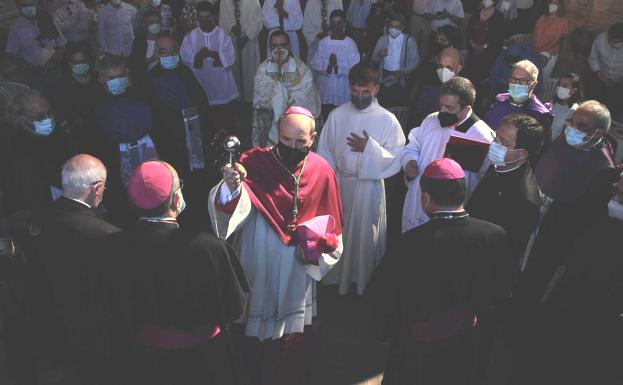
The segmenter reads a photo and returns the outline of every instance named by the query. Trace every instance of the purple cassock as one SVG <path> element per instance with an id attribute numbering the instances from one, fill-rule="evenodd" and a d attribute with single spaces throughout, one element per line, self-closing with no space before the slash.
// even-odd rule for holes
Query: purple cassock
<path id="1" fill-rule="evenodd" d="M 530 101 L 521 105 L 511 103 L 510 93 L 497 94 L 496 101 L 485 115 L 483 120 L 494 130 L 498 128 L 500 123 L 504 117 L 514 114 L 525 114 L 533 117 L 539 121 L 548 132 L 551 125 L 553 115 L 550 110 L 551 107 L 549 103 L 545 104 L 540 101 L 536 95 L 532 96 Z"/>
<path id="2" fill-rule="evenodd" d="M 563 135 L 554 141 L 549 149 L 538 162 L 535 173 L 539 187 L 544 194 L 557 201 L 566 202 L 574 201 L 586 193 L 594 182 L 596 176 L 601 172 L 611 173 L 616 169 L 608 146 L 604 145 L 603 141 L 597 144 L 590 150 L 579 150 L 567 144 Z"/>

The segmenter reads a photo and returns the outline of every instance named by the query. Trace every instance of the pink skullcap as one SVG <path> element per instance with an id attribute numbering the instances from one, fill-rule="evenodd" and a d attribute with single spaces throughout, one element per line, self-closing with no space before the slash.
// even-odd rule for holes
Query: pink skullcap
<path id="1" fill-rule="evenodd" d="M 312 113 L 307 109 L 303 107 L 297 106 L 291 106 L 282 114 L 282 118 L 283 117 L 290 115 L 303 115 L 308 117 L 311 119 L 315 119 Z"/>
<path id="2" fill-rule="evenodd" d="M 442 158 L 429 163 L 429 164 L 424 171 L 423 176 L 431 179 L 442 180 L 454 180 L 464 178 L 465 174 L 461 166 L 455 161 L 449 158 Z"/>
<path id="3" fill-rule="evenodd" d="M 128 189 L 128 193 L 130 200 L 135 207 L 148 210 L 156 208 L 167 200 L 171 193 L 173 181 L 173 177 L 170 171 L 165 164 L 157 161 L 148 161 L 143 163 L 134 170 L 129 180 Z"/>

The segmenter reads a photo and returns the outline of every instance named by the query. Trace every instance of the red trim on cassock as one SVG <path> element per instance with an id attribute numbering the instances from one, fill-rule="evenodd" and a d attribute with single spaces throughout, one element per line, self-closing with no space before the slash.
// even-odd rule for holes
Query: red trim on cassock
<path id="1" fill-rule="evenodd" d="M 253 204 L 275 231 L 285 245 L 297 244 L 287 226 L 292 219 L 294 183 L 291 177 L 278 162 L 268 148 L 255 147 L 241 155 L 240 162 L 247 170 L 247 176 L 243 183 Z M 338 184 L 335 174 L 329 164 L 317 154 L 310 152 L 300 181 L 297 222 L 302 223 L 317 216 L 330 215 L 335 219 L 335 235 L 340 235 L 342 231 L 342 207 Z M 296 175 L 300 172 L 303 162 L 298 165 Z"/>

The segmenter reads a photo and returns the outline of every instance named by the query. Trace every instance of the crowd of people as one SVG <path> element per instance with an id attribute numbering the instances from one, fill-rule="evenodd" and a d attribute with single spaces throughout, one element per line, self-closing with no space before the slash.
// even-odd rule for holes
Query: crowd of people
<path id="1" fill-rule="evenodd" d="M 43 361 L 66 382 L 85 385 L 139 384 L 292 385 L 310 377 L 314 356 L 312 322 L 318 314 L 317 283 L 336 288 L 337 295 L 363 297 L 373 303 L 374 336 L 390 344 L 382 384 L 615 384 L 623 381 L 623 264 L 618 237 L 623 230 L 623 22 L 597 34 L 579 72 L 568 72 L 563 52 L 572 29 L 565 0 L 299 0 L 136 1 L 16 0 L 19 16 L 13 21 L 3 49 L 0 102 L 0 315 L 6 338 L 9 375 L 17 385 L 35 385 Z"/>

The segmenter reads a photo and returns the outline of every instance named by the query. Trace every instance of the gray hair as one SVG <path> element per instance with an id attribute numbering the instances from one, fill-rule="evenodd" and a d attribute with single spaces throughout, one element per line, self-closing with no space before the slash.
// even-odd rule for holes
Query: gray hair
<path id="1" fill-rule="evenodd" d="M 518 62 L 511 66 L 511 71 L 515 69 L 516 68 L 520 68 L 524 70 L 530 74 L 531 78 L 532 81 L 537 80 L 539 75 L 539 71 L 535 64 L 528 60 L 522 60 Z"/>
<path id="2" fill-rule="evenodd" d="M 598 101 L 594 100 L 590 100 L 584 102 L 580 104 L 580 107 L 584 107 L 588 109 L 593 115 L 593 129 L 603 129 L 604 134 L 608 132 L 611 126 L 611 116 L 610 112 L 606 106 Z"/>
<path id="3" fill-rule="evenodd" d="M 99 164 L 95 167 L 78 167 L 77 162 L 74 162 L 72 158 L 63 165 L 61 173 L 63 195 L 69 198 L 77 199 L 83 196 L 88 190 L 92 188 L 93 184 L 100 181 L 105 181 L 107 176 L 106 168 L 101 164 Z"/>

